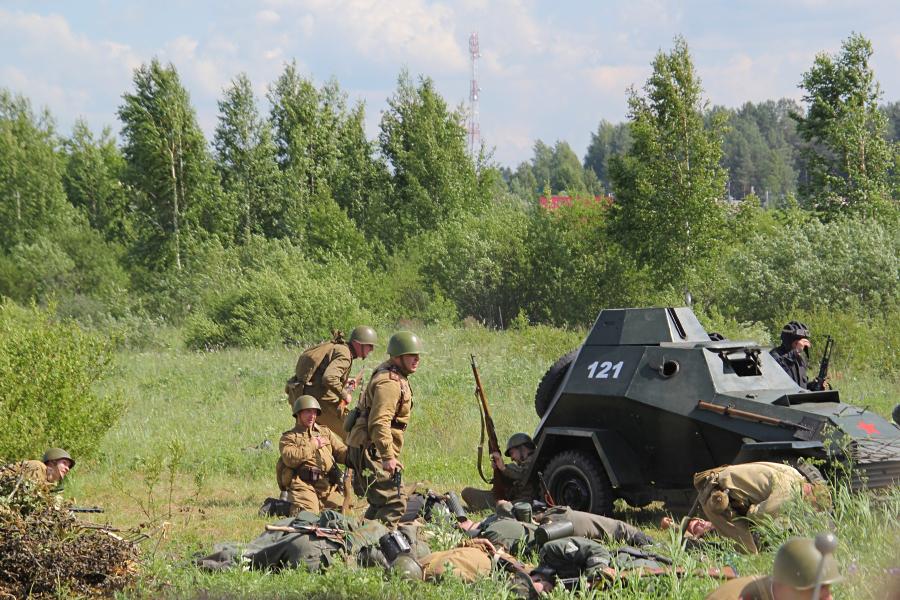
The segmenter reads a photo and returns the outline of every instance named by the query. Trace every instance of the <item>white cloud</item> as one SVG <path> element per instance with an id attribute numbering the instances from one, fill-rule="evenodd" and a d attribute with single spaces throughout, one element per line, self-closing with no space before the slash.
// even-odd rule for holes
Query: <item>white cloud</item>
<path id="1" fill-rule="evenodd" d="M 256 21 L 264 25 L 271 25 L 275 24 L 279 22 L 281 18 L 279 14 L 275 11 L 270 9 L 265 9 L 256 13 Z"/>

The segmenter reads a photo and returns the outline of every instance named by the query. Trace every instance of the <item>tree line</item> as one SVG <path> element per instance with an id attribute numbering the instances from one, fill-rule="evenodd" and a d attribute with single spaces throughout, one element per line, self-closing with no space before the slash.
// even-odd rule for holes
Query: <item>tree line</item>
<path id="1" fill-rule="evenodd" d="M 237 75 L 223 93 L 212 141 L 206 140 L 175 66 L 154 60 L 137 68 L 119 107 L 120 143 L 109 128 L 96 133 L 80 120 L 68 136 L 60 135 L 48 111 L 35 111 L 27 99 L 0 89 L 0 294 L 18 302 L 53 303 L 57 312 L 86 323 L 140 329 L 151 320 L 183 325 L 188 343 L 196 347 L 300 341 L 322 336 L 335 324 L 405 318 L 437 323 L 471 317 L 496 326 L 536 323 L 581 326 L 605 306 L 678 302 L 686 289 L 721 322 L 742 323 L 780 317 L 791 310 L 897 311 L 898 305 L 898 103 L 885 105 L 869 62 L 873 51 L 868 39 L 853 33 L 836 55 L 820 54 L 801 79 L 804 106 L 783 99 L 732 109 L 708 106 L 684 39 L 656 55 L 648 82 L 631 92 L 627 123 L 601 122 L 582 161 L 566 142 L 535 142 L 534 157 L 513 170 L 496 164 L 484 148 L 474 157 L 466 153 L 464 113 L 447 105 L 429 78 L 401 73 L 373 140 L 364 134 L 365 106 L 351 102 L 335 80 L 317 86 L 290 62 L 268 88 L 263 111 L 246 74 Z M 544 210 L 535 201 L 543 193 L 565 193 L 575 199 L 570 205 Z M 594 199 L 611 193 L 612 203 Z"/>

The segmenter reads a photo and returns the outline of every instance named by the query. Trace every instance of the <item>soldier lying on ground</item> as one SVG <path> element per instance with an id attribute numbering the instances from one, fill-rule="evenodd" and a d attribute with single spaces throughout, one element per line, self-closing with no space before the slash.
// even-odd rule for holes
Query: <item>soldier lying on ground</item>
<path id="1" fill-rule="evenodd" d="M 322 571 L 339 561 L 362 567 L 375 566 L 388 567 L 389 561 L 384 551 L 397 545 L 391 541 L 401 534 L 408 552 L 418 558 L 426 555 L 431 551 L 422 540 L 419 528 L 414 525 L 403 525 L 395 532 L 391 532 L 380 522 L 351 518 L 329 509 L 318 515 L 304 511 L 293 518 L 283 519 L 267 526 L 263 534 L 246 544 L 231 542 L 216 544 L 212 554 L 196 559 L 196 565 L 205 570 L 224 570 L 247 563 L 251 569 L 274 570 L 289 568 L 305 568 L 312 572 Z"/>
<path id="2" fill-rule="evenodd" d="M 60 482 L 75 465 L 75 460 L 62 448 L 49 448 L 44 454 L 41 460 L 27 460 L 22 462 L 22 471 L 25 477 L 37 484 L 49 487 Z"/>
<path id="3" fill-rule="evenodd" d="M 492 464 L 511 482 L 508 498 L 497 498 L 492 490 L 484 490 L 468 487 L 462 490 L 461 495 L 469 509 L 474 511 L 493 509 L 498 500 L 509 500 L 513 502 L 530 502 L 538 497 L 536 481 L 532 478 L 527 478 L 535 457 L 535 446 L 531 437 L 525 433 L 516 433 L 509 438 L 505 452 L 506 456 L 512 459 L 512 463 L 505 463 L 499 453 L 491 453 Z"/>
<path id="4" fill-rule="evenodd" d="M 788 540 L 780 547 L 776 555 L 771 576 L 756 575 L 734 579 L 722 585 L 707 596 L 707 600 L 809 600 L 813 597 L 817 583 L 821 586 L 818 598 L 822 600 L 831 600 L 831 585 L 842 580 L 836 560 L 831 552 L 826 552 L 824 557 L 813 539 L 796 537 Z"/>
<path id="5" fill-rule="evenodd" d="M 813 481 L 809 481 L 795 468 L 780 463 L 759 462 L 719 467 L 698 473 L 694 477 L 694 483 L 699 495 L 698 499 L 704 512 L 719 534 L 737 541 L 740 547 L 750 553 L 758 553 L 757 543 L 751 530 L 751 524 L 765 515 L 776 516 L 785 503 L 795 496 L 799 496 L 821 509 L 830 506 L 830 495 L 821 475 L 808 465 L 801 465 Z"/>
<path id="6" fill-rule="evenodd" d="M 348 341 L 344 340 L 341 332 L 336 332 L 333 339 L 305 350 L 298 359 L 295 369 L 295 374 L 288 380 L 285 390 L 291 407 L 301 395 L 312 395 L 321 405 L 323 410 L 320 421 L 342 439 L 346 438 L 343 426 L 354 385 L 349 384 L 352 361 L 357 358 L 365 359 L 377 342 L 377 335 L 373 328 L 366 326 L 357 326 L 351 333 Z"/>
<path id="7" fill-rule="evenodd" d="M 303 510 L 318 513 L 325 508 L 338 508 L 343 500 L 336 489 L 343 476 L 338 465 L 346 460 L 347 448 L 341 439 L 327 427 L 317 423 L 317 418 L 322 412 L 318 401 L 312 396 L 305 395 L 299 397 L 294 404 L 293 411 L 296 421 L 294 428 L 282 434 L 279 446 L 281 455 L 276 464 L 276 476 L 280 490 L 287 492 L 287 499 L 291 504 L 291 515 Z"/>

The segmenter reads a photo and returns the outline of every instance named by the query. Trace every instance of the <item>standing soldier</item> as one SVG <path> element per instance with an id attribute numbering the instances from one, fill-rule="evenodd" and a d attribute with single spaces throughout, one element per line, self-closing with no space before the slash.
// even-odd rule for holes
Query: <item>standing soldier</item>
<path id="1" fill-rule="evenodd" d="M 49 487 L 53 484 L 59 483 L 75 465 L 75 462 L 66 450 L 59 448 L 49 448 L 44 454 L 41 460 L 27 460 L 22 463 L 22 471 L 25 477 L 40 485 Z"/>
<path id="2" fill-rule="evenodd" d="M 327 427 L 316 423 L 317 418 L 322 412 L 318 402 L 313 396 L 303 395 L 296 400 L 293 408 L 296 424 L 294 428 L 283 433 L 279 445 L 281 455 L 276 466 L 276 471 L 279 487 L 287 492 L 287 498 L 291 503 L 291 515 L 304 510 L 318 514 L 325 508 L 339 504 L 328 499 L 341 476 L 338 464 L 346 461 L 347 448 L 343 441 Z"/>
<path id="3" fill-rule="evenodd" d="M 493 509 L 498 500 L 509 500 L 513 502 L 530 502 L 538 497 L 535 479 L 528 476 L 535 458 L 535 445 L 530 435 L 520 432 L 512 435 L 508 441 L 505 455 L 513 460 L 510 464 L 504 463 L 503 459 L 498 452 L 492 453 L 491 458 L 493 465 L 510 483 L 508 498 L 496 498 L 492 490 L 483 490 L 469 487 L 462 489 L 461 496 L 471 510 L 480 510 Z"/>
<path id="4" fill-rule="evenodd" d="M 375 369 L 364 394 L 349 420 L 352 424 L 348 438 L 348 465 L 354 470 L 353 489 L 358 496 L 365 495 L 369 504 L 364 518 L 381 520 L 390 525 L 396 524 L 405 513 L 406 497 L 398 483 L 403 466 L 399 459 L 412 406 L 412 393 L 407 377 L 417 370 L 423 349 L 421 341 L 413 332 L 401 331 L 391 336 L 387 348 L 390 358 Z"/>
<path id="5" fill-rule="evenodd" d="M 356 358 L 365 359 L 377 342 L 377 335 L 373 328 L 368 326 L 357 326 L 350 334 L 349 341 L 345 342 L 341 333 L 336 333 L 333 339 L 308 349 L 300 355 L 295 370 L 295 374 L 287 383 L 285 391 L 288 395 L 288 402 L 292 407 L 297 398 L 303 395 L 313 396 L 322 405 L 322 413 L 318 421 L 342 439 L 347 438 L 343 425 L 356 381 L 349 383 L 352 361 Z"/>

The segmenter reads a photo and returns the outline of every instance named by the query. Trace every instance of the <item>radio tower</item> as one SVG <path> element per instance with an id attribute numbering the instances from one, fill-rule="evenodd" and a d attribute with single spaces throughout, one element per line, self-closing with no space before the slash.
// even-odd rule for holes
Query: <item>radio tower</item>
<path id="1" fill-rule="evenodd" d="M 478 33 L 474 31 L 469 38 L 469 48 L 471 63 L 471 74 L 469 104 L 468 135 L 468 143 L 470 155 L 474 156 L 478 150 L 480 139 L 479 110 L 479 95 L 480 89 L 477 79 L 477 60 L 480 56 Z"/>

